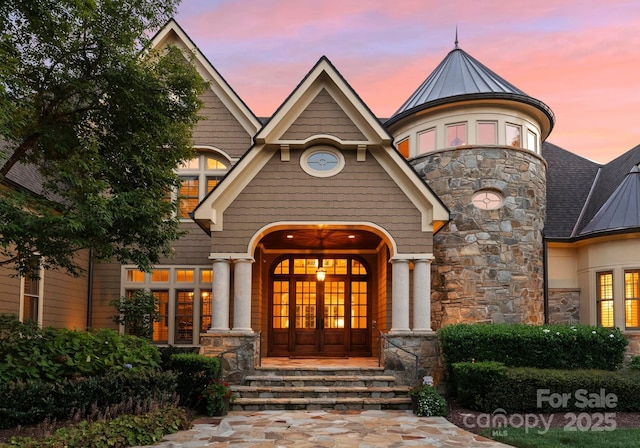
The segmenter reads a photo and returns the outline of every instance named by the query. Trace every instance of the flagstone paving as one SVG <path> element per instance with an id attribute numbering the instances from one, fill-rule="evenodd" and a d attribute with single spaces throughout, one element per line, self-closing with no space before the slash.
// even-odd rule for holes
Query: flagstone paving
<path id="1" fill-rule="evenodd" d="M 413 446 L 430 447 L 499 448 L 508 446 L 463 430 L 441 417 L 417 417 L 410 411 L 356 410 L 345 411 L 331 410 L 319 411 L 232 411 L 225 417 L 198 419 L 191 430 L 166 436 L 163 441 L 153 447 L 170 448 L 230 447 L 241 448 L 294 447 L 298 448 L 317 447 L 361 448 L 376 447 L 409 447 Z"/>

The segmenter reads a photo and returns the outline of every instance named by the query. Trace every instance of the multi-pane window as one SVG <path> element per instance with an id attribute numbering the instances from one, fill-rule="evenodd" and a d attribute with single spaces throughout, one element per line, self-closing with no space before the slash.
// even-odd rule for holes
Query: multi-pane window
<path id="1" fill-rule="evenodd" d="M 123 293 L 128 295 L 137 290 L 144 289 L 152 292 L 158 300 L 158 310 L 160 317 L 159 322 L 154 322 L 152 340 L 157 343 L 178 344 L 188 344 L 197 343 L 199 333 L 205 332 L 211 328 L 212 310 L 212 282 L 213 276 L 211 267 L 190 267 L 166 267 L 153 269 L 150 273 L 145 273 L 133 268 L 126 268 L 123 273 Z"/>
<path id="2" fill-rule="evenodd" d="M 625 308 L 625 327 L 628 329 L 632 328 L 636 329 L 640 327 L 640 270 L 627 270 L 624 274 Z"/>
<path id="3" fill-rule="evenodd" d="M 190 212 L 192 212 L 201 200 L 213 189 L 226 173 L 229 168 L 229 163 L 207 154 L 200 154 L 199 156 L 186 162 L 181 165 L 178 171 L 181 179 L 181 185 L 178 194 L 178 212 L 180 218 L 188 218 Z"/>
<path id="4" fill-rule="evenodd" d="M 597 320 L 598 325 L 604 327 L 614 327 L 614 307 L 613 284 L 613 272 L 609 271 L 607 272 L 600 272 L 596 274 L 596 279 L 597 283 L 596 292 Z"/>
<path id="5" fill-rule="evenodd" d="M 466 123 L 461 123 L 457 124 L 448 125 L 446 128 L 447 146 L 452 146 L 452 147 L 464 145 L 466 144 Z"/>
<path id="6" fill-rule="evenodd" d="M 27 275 L 24 279 L 23 308 L 22 314 L 23 318 L 23 321 L 30 320 L 37 322 L 39 321 L 40 293 L 40 279 L 36 276 Z"/>

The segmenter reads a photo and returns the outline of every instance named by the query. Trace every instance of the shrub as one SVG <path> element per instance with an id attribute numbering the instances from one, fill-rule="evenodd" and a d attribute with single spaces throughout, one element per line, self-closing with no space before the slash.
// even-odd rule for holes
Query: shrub
<path id="1" fill-rule="evenodd" d="M 59 429 L 54 434 L 41 441 L 37 441 L 29 438 L 12 438 L 10 446 L 21 448 L 52 447 L 84 448 L 89 446 L 94 448 L 136 446 L 151 445 L 159 442 L 164 435 L 190 428 L 184 409 L 169 406 L 142 416 L 126 415 L 118 417 L 113 420 L 89 423 L 85 421 L 73 426 Z"/>
<path id="2" fill-rule="evenodd" d="M 93 376 L 116 370 L 143 370 L 149 368 L 159 368 L 160 357 L 157 348 L 144 339 L 126 335 L 120 335 L 113 330 L 103 329 L 92 332 L 71 331 L 64 329 L 40 328 L 33 322 L 20 323 L 15 316 L 2 315 L 0 319 L 0 382 L 10 382 L 18 380 L 37 379 L 58 382 L 65 378 L 84 376 Z"/>
<path id="3" fill-rule="evenodd" d="M 113 319 L 116 324 L 124 325 L 129 334 L 148 339 L 151 339 L 153 332 L 153 323 L 160 321 L 159 305 L 159 300 L 151 291 L 139 290 L 134 292 L 131 296 L 123 296 L 118 299 L 112 300 L 109 304 L 116 309 L 117 314 Z"/>
<path id="4" fill-rule="evenodd" d="M 177 386 L 177 375 L 172 372 L 165 372 L 148 369 L 143 371 L 131 372 L 114 371 L 100 376 L 66 379 L 56 383 L 39 380 L 16 381 L 0 384 L 0 427 L 10 428 L 19 424 L 37 423 L 47 418 L 66 419 L 72 414 L 84 415 L 94 408 L 105 408 L 127 402 L 142 403 L 153 401 L 164 404 L 172 401 Z"/>
<path id="5" fill-rule="evenodd" d="M 490 361 L 473 363 L 469 362 L 454 363 L 452 367 L 453 375 L 452 374 L 453 393 L 461 402 L 466 405 L 470 403 L 479 408 L 486 408 L 492 406 L 486 404 L 485 400 L 490 397 L 493 390 L 502 383 L 508 369 L 501 363 Z"/>
<path id="6" fill-rule="evenodd" d="M 551 325 L 537 326 L 518 324 L 458 324 L 443 327 L 438 333 L 442 353 L 450 372 L 450 366 L 458 362 L 483 361 L 492 361 L 503 362 L 506 366 L 566 369 L 588 369 L 615 370 L 623 363 L 625 347 L 629 343 L 619 329 L 611 329 L 582 325 Z"/>
<path id="7" fill-rule="evenodd" d="M 446 401 L 438 392 L 436 388 L 430 385 L 423 385 L 410 390 L 410 396 L 415 397 L 418 406 L 414 409 L 414 413 L 419 416 L 423 416 L 427 417 L 432 416 L 445 416 L 447 413 L 447 405 Z"/>
<path id="8" fill-rule="evenodd" d="M 640 356 L 633 356 L 628 364 L 628 367 L 631 369 L 636 370 L 640 370 Z"/>
<path id="9" fill-rule="evenodd" d="M 183 347 L 179 346 L 169 345 L 167 346 L 157 347 L 160 354 L 161 363 L 161 367 L 166 370 L 170 370 L 170 359 L 172 355 L 177 354 L 196 354 L 200 351 L 198 347 Z"/>
<path id="10" fill-rule="evenodd" d="M 489 370 L 485 367 L 476 368 L 468 366 L 488 363 L 460 363 L 454 365 L 456 383 L 461 404 L 471 409 L 491 413 L 502 408 L 506 413 L 523 412 L 551 413 L 556 412 L 635 412 L 640 411 L 640 373 L 633 371 L 569 370 L 525 368 L 505 368 L 503 375 L 494 375 L 495 382 L 489 388 L 488 381 L 483 375 Z M 548 397 L 552 394 L 565 394 L 567 406 L 557 406 L 559 403 L 544 399 L 538 404 L 539 390 L 542 396 Z M 613 393 L 618 398 L 614 409 L 607 407 L 601 398 Z"/>
<path id="11" fill-rule="evenodd" d="M 181 405 L 193 407 L 199 407 L 202 397 L 203 390 L 212 382 L 219 379 L 221 375 L 221 364 L 219 359 L 202 355 L 190 353 L 175 354 L 170 357 L 169 368 L 178 374 L 178 381 L 177 392 L 179 396 Z"/>

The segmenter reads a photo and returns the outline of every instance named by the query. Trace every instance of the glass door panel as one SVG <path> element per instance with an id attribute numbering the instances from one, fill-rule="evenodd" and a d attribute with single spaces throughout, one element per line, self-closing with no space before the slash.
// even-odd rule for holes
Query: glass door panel
<path id="1" fill-rule="evenodd" d="M 296 329 L 316 329 L 316 310 L 317 306 L 316 287 L 316 281 L 298 281 L 296 284 L 295 310 L 296 316 Z"/>
<path id="2" fill-rule="evenodd" d="M 344 282 L 338 281 L 324 281 L 324 328 L 332 328 L 330 329 L 344 328 L 345 324 L 345 299 Z"/>

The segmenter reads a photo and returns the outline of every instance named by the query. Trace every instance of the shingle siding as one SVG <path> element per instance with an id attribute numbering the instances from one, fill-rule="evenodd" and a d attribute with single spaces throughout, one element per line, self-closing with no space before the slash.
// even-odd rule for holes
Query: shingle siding
<path id="1" fill-rule="evenodd" d="M 432 251 L 432 234 L 421 232 L 421 214 L 373 157 L 368 155 L 365 162 L 357 162 L 355 152 L 345 151 L 345 167 L 339 174 L 326 178 L 313 177 L 302 170 L 299 162 L 301 151 L 291 151 L 291 162 L 282 162 L 278 156 L 273 157 L 226 210 L 224 214 L 224 231 L 212 233 L 212 252 L 246 252 L 250 238 L 263 226 L 279 221 L 328 222 L 334 221 L 365 222 L 374 222 L 392 234 L 401 253 L 424 253 Z"/>
<path id="2" fill-rule="evenodd" d="M 332 135 L 344 140 L 366 140 L 366 138 L 344 111 L 336 102 L 326 90 L 322 89 L 315 98 L 281 137 L 285 140 L 303 140 L 313 135 L 322 134 Z"/>
<path id="3" fill-rule="evenodd" d="M 235 158 L 239 158 L 247 149 L 251 145 L 253 136 L 248 133 L 222 102 L 214 92 L 209 89 L 200 97 L 204 103 L 203 108 L 198 113 L 205 118 L 198 123 L 193 133 L 193 141 L 196 146 L 200 145 L 213 146 L 225 151 L 229 155 Z"/>

